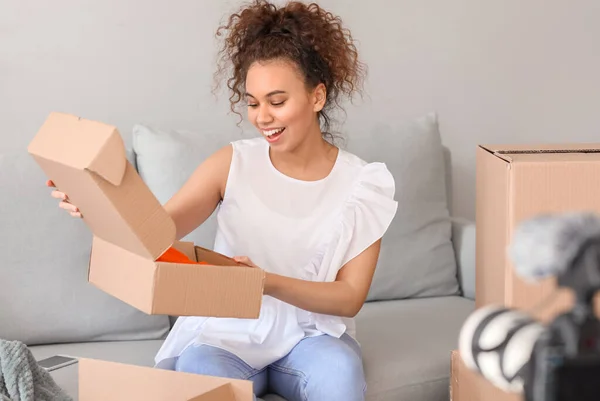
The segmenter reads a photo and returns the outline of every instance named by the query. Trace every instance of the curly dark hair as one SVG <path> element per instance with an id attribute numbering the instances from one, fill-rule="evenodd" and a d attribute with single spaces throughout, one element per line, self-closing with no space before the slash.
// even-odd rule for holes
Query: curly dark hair
<path id="1" fill-rule="evenodd" d="M 293 1 L 280 8 L 264 0 L 255 0 L 246 5 L 239 11 L 229 16 L 227 23 L 218 28 L 216 36 L 222 36 L 226 30 L 223 46 L 219 52 L 220 57 L 215 75 L 217 79 L 231 67 L 232 70 L 227 80 L 227 86 L 231 92 L 229 99 L 232 111 L 237 114 L 235 107 L 242 99 L 247 71 L 254 62 L 281 59 L 292 61 L 303 75 L 308 88 L 312 89 L 320 83 L 324 84 L 327 94 L 325 106 L 318 116 L 323 134 L 330 135 L 330 111 L 336 106 L 341 108 L 339 99 L 342 94 L 352 99 L 354 92 L 360 91 L 366 72 L 366 66 L 359 60 L 357 50 L 350 31 L 342 26 L 342 20 L 314 3 L 309 4 Z"/>

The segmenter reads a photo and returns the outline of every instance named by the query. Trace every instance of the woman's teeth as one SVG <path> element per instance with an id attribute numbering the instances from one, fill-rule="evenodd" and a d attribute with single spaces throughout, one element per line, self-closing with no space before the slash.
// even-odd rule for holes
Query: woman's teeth
<path id="1" fill-rule="evenodd" d="M 285 128 L 278 128 L 280 129 L 276 129 L 265 131 L 263 131 L 265 135 L 270 137 L 270 136 L 281 133 L 284 129 Z"/>

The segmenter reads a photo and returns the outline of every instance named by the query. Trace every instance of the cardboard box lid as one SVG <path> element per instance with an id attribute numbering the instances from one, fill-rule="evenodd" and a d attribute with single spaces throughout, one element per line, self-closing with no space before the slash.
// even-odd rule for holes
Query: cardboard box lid
<path id="1" fill-rule="evenodd" d="M 564 162 L 571 161 L 600 160 L 600 143 L 562 143 L 560 144 L 513 144 L 479 145 L 479 147 L 510 163 L 521 162 L 556 161 Z"/>
<path id="2" fill-rule="evenodd" d="M 52 112 L 29 145 L 28 150 L 59 190 L 65 192 L 82 213 L 84 221 L 96 236 L 146 258 L 155 260 L 171 246 L 175 239 L 175 224 L 138 174 L 125 174 L 129 169 L 136 170 L 127 159 L 123 140 L 116 127 L 63 113 Z"/>

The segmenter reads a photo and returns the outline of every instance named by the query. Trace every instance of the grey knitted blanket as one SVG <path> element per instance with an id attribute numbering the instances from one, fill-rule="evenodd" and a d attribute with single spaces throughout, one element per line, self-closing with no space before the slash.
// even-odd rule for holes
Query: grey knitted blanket
<path id="1" fill-rule="evenodd" d="M 14 341 L 0 340 L 0 401 L 72 401 L 72 398 L 67 395 L 55 382 L 49 372 L 40 367 L 27 346 L 23 343 L 19 341 Z"/>

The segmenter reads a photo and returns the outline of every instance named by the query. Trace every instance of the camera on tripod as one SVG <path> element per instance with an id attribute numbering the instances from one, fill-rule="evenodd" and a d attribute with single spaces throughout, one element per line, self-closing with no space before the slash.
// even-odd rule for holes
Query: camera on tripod
<path id="1" fill-rule="evenodd" d="M 544 325 L 522 311 L 491 305 L 476 310 L 466 321 L 461 330 L 459 342 L 459 352 L 466 366 L 475 371 L 496 386 L 508 392 L 522 393 L 524 401 L 588 401 L 600 399 L 600 323 L 594 307 L 594 297 L 600 289 L 600 216 L 590 213 L 571 213 L 562 215 L 543 215 L 523 222 L 516 230 L 509 252 L 517 273 L 525 279 L 534 280 L 552 276 L 556 277 L 558 287 L 567 288 L 573 292 L 575 300 L 573 307 Z"/>

